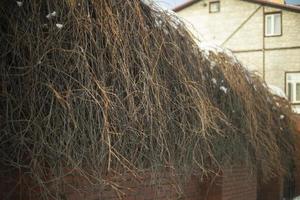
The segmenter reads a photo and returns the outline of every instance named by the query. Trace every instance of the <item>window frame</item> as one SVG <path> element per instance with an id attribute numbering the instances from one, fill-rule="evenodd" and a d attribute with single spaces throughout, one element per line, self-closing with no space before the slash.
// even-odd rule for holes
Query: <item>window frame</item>
<path id="1" fill-rule="evenodd" d="M 264 37 L 279 37 L 283 35 L 283 26 L 282 19 L 283 21 L 283 16 L 281 11 L 277 11 L 275 12 L 268 12 L 264 13 Z M 267 34 L 267 22 L 266 20 L 267 16 L 276 15 L 274 14 L 279 14 L 280 16 L 280 34 Z M 274 16 L 273 19 L 274 21 Z"/>
<path id="2" fill-rule="evenodd" d="M 300 71 L 286 71 L 285 74 L 285 93 L 288 99 L 289 99 L 288 92 L 288 86 L 287 88 L 288 83 L 293 82 L 295 86 L 297 84 L 295 83 L 300 83 L 300 79 L 299 81 L 288 81 L 287 79 L 287 75 L 290 74 L 300 74 Z M 300 105 L 300 100 L 298 101 L 294 101 L 294 99 L 293 99 L 290 101 L 292 105 Z M 294 98 L 296 98 L 296 86 L 293 92 Z"/>
<path id="3" fill-rule="evenodd" d="M 221 5 L 220 0 L 216 0 L 218 1 L 210 1 L 209 4 L 209 13 L 219 13 L 221 10 Z M 211 8 L 211 6 L 214 4 L 219 4 L 219 9 L 216 11 L 212 11 Z"/>

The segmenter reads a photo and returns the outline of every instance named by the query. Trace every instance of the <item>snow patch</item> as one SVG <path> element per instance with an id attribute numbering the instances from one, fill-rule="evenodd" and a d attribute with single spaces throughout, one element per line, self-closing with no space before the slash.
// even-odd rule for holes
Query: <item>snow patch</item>
<path id="1" fill-rule="evenodd" d="M 294 197 L 293 200 L 300 200 L 300 196 L 296 196 L 298 197 Z"/>
<path id="2" fill-rule="evenodd" d="M 213 54 L 217 54 L 225 51 L 220 47 L 213 43 L 204 41 L 201 41 L 199 42 L 198 43 L 199 48 L 205 52 L 205 54 L 209 56 L 210 52 L 215 53 Z"/>
<path id="3" fill-rule="evenodd" d="M 61 24 L 57 23 L 56 26 L 57 28 L 62 29 L 63 28 L 63 24 Z"/>
<path id="4" fill-rule="evenodd" d="M 204 52 L 206 56 L 209 56 L 210 53 L 218 54 L 221 53 L 225 54 L 229 57 L 231 58 L 232 62 L 237 63 L 238 63 L 238 61 L 235 55 L 229 49 L 225 48 L 223 48 L 217 45 L 212 42 L 204 41 L 198 41 L 198 45 L 200 49 Z"/>
<path id="5" fill-rule="evenodd" d="M 252 78 L 251 77 L 247 71 L 245 71 L 245 77 L 247 81 L 249 84 L 253 84 Z"/>
<path id="6" fill-rule="evenodd" d="M 214 82 L 212 83 L 216 85 L 217 84 L 217 80 L 214 78 L 211 79 L 212 82 Z"/>
<path id="7" fill-rule="evenodd" d="M 283 98 L 287 99 L 287 98 L 285 94 L 282 89 L 276 86 L 272 85 L 267 85 L 267 87 L 272 94 Z"/>
<path id="8" fill-rule="evenodd" d="M 257 89 L 255 85 L 253 85 L 254 90 L 257 91 Z"/>
<path id="9" fill-rule="evenodd" d="M 46 16 L 47 19 L 52 19 L 50 18 L 56 17 L 57 14 L 56 11 L 52 11 L 54 12 L 50 13 L 47 15 Z"/>
<path id="10" fill-rule="evenodd" d="M 292 108 L 294 112 L 300 114 L 300 107 L 294 107 Z M 299 200 L 300 200 L 300 199 L 299 198 Z"/>
<path id="11" fill-rule="evenodd" d="M 24 6 L 23 5 L 23 2 L 21 1 L 16 1 L 17 5 L 20 7 Z"/>
<path id="12" fill-rule="evenodd" d="M 216 63 L 213 61 L 211 61 L 210 64 L 210 69 L 212 70 L 216 67 Z"/>
<path id="13" fill-rule="evenodd" d="M 184 24 L 179 16 L 173 11 L 169 9 L 164 8 L 155 3 L 155 1 L 149 0 L 142 0 L 140 1 L 155 10 L 159 12 L 155 13 L 157 18 L 155 19 L 155 23 L 156 27 L 161 27 L 163 26 L 163 22 L 162 20 L 164 16 L 166 16 L 170 17 L 171 20 L 166 20 L 171 23 L 174 28 L 178 28 L 180 26 Z M 167 30 L 164 32 L 168 32 Z"/>
<path id="14" fill-rule="evenodd" d="M 221 90 L 225 93 L 227 93 L 227 89 L 228 90 L 225 86 L 221 86 L 220 89 Z"/>

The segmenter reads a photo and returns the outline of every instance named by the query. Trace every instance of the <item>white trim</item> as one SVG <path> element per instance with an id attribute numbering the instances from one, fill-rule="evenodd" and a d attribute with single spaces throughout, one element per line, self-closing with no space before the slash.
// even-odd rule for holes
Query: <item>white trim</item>
<path id="1" fill-rule="evenodd" d="M 300 72 L 289 72 L 287 73 L 286 74 L 286 84 L 287 92 L 286 90 L 287 95 L 291 101 L 291 103 L 300 103 L 300 99 L 298 100 L 296 99 L 297 95 L 297 85 L 299 85 L 300 83 Z M 289 92 L 290 88 L 289 90 L 289 84 L 293 85 L 292 86 L 292 89 L 291 94 L 292 92 L 292 96 L 290 96 Z M 293 77 L 290 81 L 288 76 L 293 76 L 294 74 L 295 78 L 294 80 Z M 300 95 L 299 93 L 298 95 Z"/>
<path id="2" fill-rule="evenodd" d="M 282 33 L 282 26 L 281 28 L 282 24 L 281 21 L 282 19 L 281 20 L 282 16 L 281 13 L 271 13 L 269 14 L 265 14 L 265 36 L 280 36 Z M 277 22 L 279 27 L 279 32 L 276 32 L 276 26 L 275 22 L 276 16 L 279 16 L 279 21 Z M 268 28 L 269 24 L 271 29 L 269 31 Z"/>
<path id="3" fill-rule="evenodd" d="M 209 13 L 216 13 L 220 12 L 221 8 L 221 6 L 220 1 L 211 1 L 213 2 L 209 2 Z M 211 10 L 214 8 L 216 8 L 216 10 Z M 217 7 L 214 7 L 215 6 Z"/>

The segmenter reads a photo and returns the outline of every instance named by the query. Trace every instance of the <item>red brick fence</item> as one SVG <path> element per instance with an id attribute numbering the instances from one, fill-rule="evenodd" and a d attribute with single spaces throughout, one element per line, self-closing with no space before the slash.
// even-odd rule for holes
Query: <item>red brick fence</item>
<path id="1" fill-rule="evenodd" d="M 278 177 L 273 179 L 266 183 L 262 182 L 256 174 L 245 167 L 234 167 L 223 171 L 221 175 L 202 180 L 196 176 L 189 177 L 184 185 L 178 187 L 176 178 L 185 178 L 187 177 L 174 176 L 169 173 L 164 173 L 158 174 L 159 178 L 152 177 L 149 174 L 138 181 L 133 180 L 125 176 L 121 179 L 117 181 L 118 183 L 117 187 L 122 189 L 121 193 L 116 192 L 116 190 L 110 186 L 102 187 L 96 185 L 92 185 L 82 177 L 74 175 L 70 175 L 63 178 L 61 185 L 54 185 L 53 189 L 60 191 L 59 196 L 61 200 L 116 200 L 120 199 L 127 200 L 280 200 L 284 197 L 285 183 L 283 177 Z M 28 185 L 30 185 L 24 175 L 20 176 L 19 173 L 6 171 L 0 173 L 0 200 L 33 200 L 42 199 L 37 195 L 43 192 L 33 187 L 28 190 Z M 295 195 L 300 195 L 300 139 L 297 139 L 298 152 L 295 161 L 295 166 L 293 175 L 294 181 L 291 187 Z M 297 122 L 298 131 L 300 136 L 300 118 Z"/>
<path id="2" fill-rule="evenodd" d="M 120 193 L 110 186 L 101 188 L 95 185 L 94 186 L 87 182 L 83 177 L 71 175 L 64 177 L 61 186 L 54 185 L 52 189 L 58 189 L 55 187 L 60 187 L 61 194 L 59 195 L 62 200 L 116 200 L 120 199 L 127 200 L 204 200 L 256 200 L 256 193 L 257 189 L 256 182 L 256 176 L 250 172 L 247 168 L 239 167 L 234 167 L 234 168 L 226 170 L 219 176 L 214 177 L 209 180 L 202 180 L 196 176 L 189 177 L 184 185 L 178 186 L 178 176 L 174 176 L 169 173 L 163 173 L 159 174 L 159 179 L 149 176 L 144 178 L 140 181 L 136 181 L 125 177 L 119 180 L 117 187 L 122 189 Z M 26 200 L 30 199 L 35 200 L 42 198 L 38 196 L 41 191 L 33 188 L 30 190 L 24 188 L 28 185 L 25 179 L 15 175 L 9 174 L 4 177 L 2 174 L 0 187 L 1 191 L 0 195 L 0 199 L 18 199 Z M 18 184 L 18 188 L 14 186 Z"/>

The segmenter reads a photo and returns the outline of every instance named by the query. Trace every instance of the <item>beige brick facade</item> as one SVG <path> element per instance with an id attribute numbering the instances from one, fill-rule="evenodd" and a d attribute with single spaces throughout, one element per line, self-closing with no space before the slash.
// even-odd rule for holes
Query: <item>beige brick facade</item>
<path id="1" fill-rule="evenodd" d="M 220 12 L 214 13 L 209 13 L 209 0 L 201 0 L 177 12 L 182 19 L 188 23 L 188 26 L 197 37 L 223 46 L 232 50 L 238 58 L 248 69 L 256 72 L 264 78 L 268 84 L 274 85 L 285 91 L 285 72 L 300 71 L 300 12 L 290 11 L 285 9 L 281 9 L 241 0 L 220 0 Z M 264 37 L 264 13 L 269 13 L 272 12 L 282 12 L 282 35 L 273 37 Z M 300 106 L 295 106 L 300 112 Z"/>

